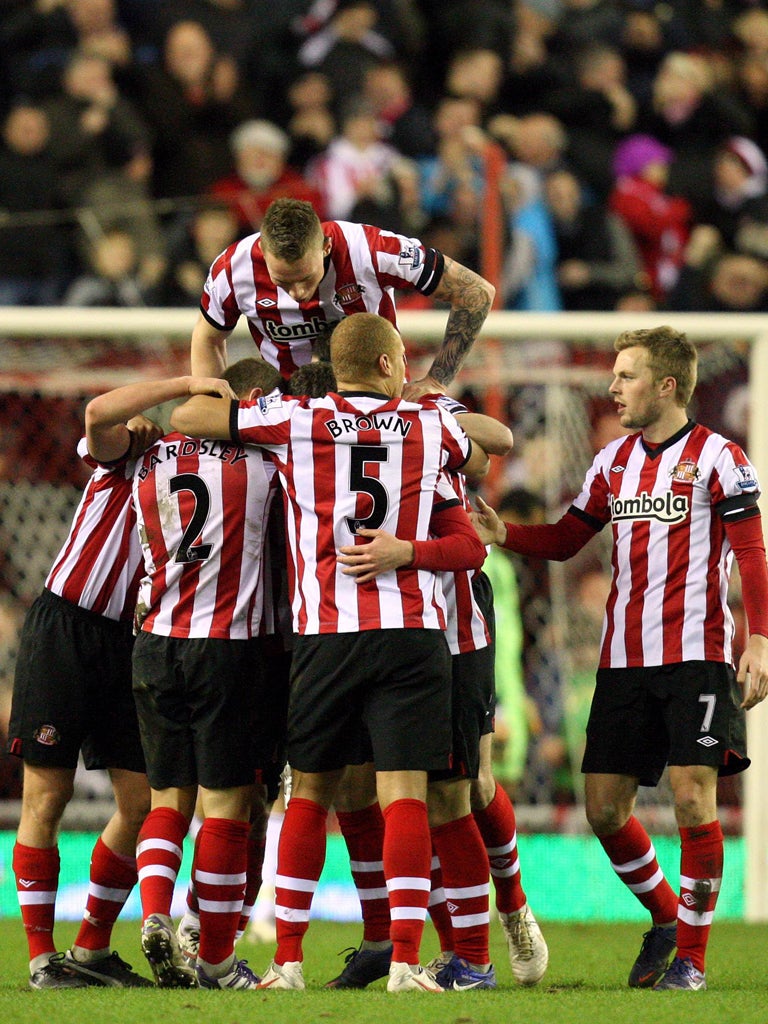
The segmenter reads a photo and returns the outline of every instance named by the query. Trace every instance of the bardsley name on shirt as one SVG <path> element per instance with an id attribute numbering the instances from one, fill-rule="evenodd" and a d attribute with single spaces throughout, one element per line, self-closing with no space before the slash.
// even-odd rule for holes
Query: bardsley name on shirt
<path id="1" fill-rule="evenodd" d="M 164 445 L 150 455 L 147 464 L 142 466 L 138 473 L 139 478 L 143 480 L 159 465 L 172 459 L 197 455 L 205 455 L 214 457 L 234 465 L 248 457 L 246 451 L 242 445 L 220 440 L 186 438 L 181 441 L 168 443 Z"/>

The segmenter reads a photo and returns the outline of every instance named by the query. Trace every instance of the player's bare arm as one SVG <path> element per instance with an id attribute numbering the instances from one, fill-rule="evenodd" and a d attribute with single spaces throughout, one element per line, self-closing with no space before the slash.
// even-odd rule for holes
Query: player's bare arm
<path id="1" fill-rule="evenodd" d="M 221 376 L 227 365 L 227 346 L 226 342 L 230 332 L 217 329 L 205 319 L 200 312 L 192 333 L 190 363 L 192 373 L 196 375 L 214 377 Z"/>
<path id="2" fill-rule="evenodd" d="M 100 462 L 109 462 L 124 457 L 130 446 L 133 451 L 131 435 L 127 421 L 147 409 L 167 401 L 191 395 L 217 395 L 229 398 L 235 397 L 228 383 L 218 378 L 185 376 L 155 381 L 144 381 L 118 388 L 97 397 L 87 404 L 85 415 L 86 435 L 89 453 Z"/>
<path id="3" fill-rule="evenodd" d="M 172 428 L 191 437 L 201 437 L 226 440 L 231 439 L 230 424 L 231 401 L 199 395 L 172 410 L 170 420 Z"/>
<path id="4" fill-rule="evenodd" d="M 737 680 L 742 687 L 744 696 L 740 707 L 749 709 L 762 702 L 768 695 L 768 638 L 759 634 L 752 634 L 749 638 L 745 650 L 740 659 L 738 669 Z"/>
<path id="5" fill-rule="evenodd" d="M 513 446 L 513 435 L 511 430 L 499 420 L 481 413 L 463 412 L 456 414 L 456 418 L 474 445 L 478 445 L 489 455 L 505 456 L 511 453 Z"/>
<path id="6" fill-rule="evenodd" d="M 506 538 L 506 530 L 505 525 L 493 508 L 489 505 L 478 495 L 476 499 L 477 509 L 473 509 L 470 514 L 471 521 L 482 543 L 486 545 L 495 543 L 502 546 Z"/>
<path id="7" fill-rule="evenodd" d="M 443 391 L 454 379 L 466 355 L 472 346 L 491 308 L 495 294 L 495 287 L 479 275 L 446 256 L 443 276 L 434 293 L 435 299 L 450 303 L 451 308 L 449 313 L 442 345 L 426 377 L 409 383 L 405 386 L 403 394 L 406 399 L 413 400 L 423 394 Z"/>

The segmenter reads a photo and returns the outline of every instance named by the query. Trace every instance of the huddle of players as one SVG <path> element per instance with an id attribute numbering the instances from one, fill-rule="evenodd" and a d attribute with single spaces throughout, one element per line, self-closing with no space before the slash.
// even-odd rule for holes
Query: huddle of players
<path id="1" fill-rule="evenodd" d="M 418 949 L 431 891 L 438 921 L 440 885 L 433 886 L 432 845 L 441 849 L 444 895 L 462 910 L 439 926 L 443 961 L 435 965 L 446 987 L 493 987 L 496 979 L 488 959 L 488 872 L 485 843 L 469 810 L 469 786 L 442 786 L 444 810 L 431 834 L 427 817 L 427 773 L 451 771 L 451 659 L 444 635 L 448 615 L 436 572 L 463 574 L 464 590 L 485 556 L 457 493 L 439 479 L 462 470 L 481 471 L 486 458 L 437 401 L 401 402 L 406 373 L 403 343 L 389 319 L 350 308 L 336 329 L 333 362 L 341 396 L 287 400 L 273 393 L 274 372 L 260 360 L 241 360 L 221 378 L 184 378 L 120 388 L 88 404 L 85 435 L 94 470 L 66 543 L 24 628 L 11 728 L 12 748 L 25 760 L 25 798 L 13 862 L 30 948 L 30 983 L 34 988 L 145 984 L 109 947 L 111 927 L 137 877 L 142 897 L 142 947 L 159 985 L 302 989 L 301 941 L 323 859 L 302 863 L 302 851 L 323 852 L 326 814 L 346 764 L 374 764 L 373 799 L 361 784 L 345 830 L 364 913 L 364 942 L 335 984 L 359 986 L 388 973 L 390 991 L 443 990 L 432 971 L 418 966 Z M 264 634 L 274 634 L 272 582 L 281 574 L 262 554 L 278 479 L 285 493 L 294 650 L 287 754 L 294 769 L 294 788 L 279 850 L 277 901 L 278 951 L 263 980 L 234 956 L 234 941 L 258 892 L 264 801 L 274 797 L 282 760 L 280 716 L 287 693 L 275 694 L 273 660 L 266 662 Z M 52 934 L 59 867 L 55 837 L 81 747 L 88 767 L 109 767 L 119 807 L 96 846 L 84 922 L 70 951 L 56 955 Z M 520 888 L 511 805 L 496 814 L 500 790 L 484 806 L 514 973 L 522 983 L 536 983 L 546 967 L 546 948 Z M 378 232 L 382 259 L 376 274 L 383 298 L 392 292 L 391 267 L 405 264 L 424 290 L 444 288 L 449 302 L 482 279 L 410 241 Z M 324 225 L 318 246 L 286 260 L 264 250 L 262 263 L 287 295 L 321 293 L 331 255 L 342 252 L 357 225 Z M 184 957 L 169 914 L 182 848 L 199 794 L 203 821 L 195 846 L 190 906 L 200 925 Z M 117 704 L 113 684 L 125 695 L 126 666 L 111 674 L 108 658 L 117 631 L 126 644 L 134 604 L 139 631 L 133 653 L 133 690 L 142 742 L 125 700 Z M 459 317 L 447 363 L 416 390 L 423 395 L 456 366 L 488 311 Z M 173 414 L 182 433 L 163 437 L 136 417 L 144 408 L 189 394 L 198 396 Z M 52 792 L 45 836 L 28 826 Z M 140 781 L 142 747 L 151 789 L 151 811 Z M 475 731 L 488 730 L 487 695 Z M 362 845 L 379 851 L 365 860 L 353 855 Z M 371 682 L 372 638 L 380 652 Z M 481 626 L 477 648 L 488 646 L 489 632 Z M 122 775 L 136 783 L 123 800 Z"/>

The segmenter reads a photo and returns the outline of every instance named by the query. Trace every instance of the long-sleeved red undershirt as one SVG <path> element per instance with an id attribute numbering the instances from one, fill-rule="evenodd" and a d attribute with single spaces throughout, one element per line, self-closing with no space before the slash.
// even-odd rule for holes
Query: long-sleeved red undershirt
<path id="1" fill-rule="evenodd" d="M 725 532 L 733 550 L 742 578 L 747 584 L 741 590 L 750 634 L 754 633 L 768 636 L 768 572 L 760 515 L 755 515 L 735 521 L 724 522 Z M 578 552 L 597 532 L 591 525 L 569 511 L 557 523 L 525 526 L 506 524 L 506 537 L 503 547 L 524 555 L 560 561 L 566 560 Z"/>
<path id="2" fill-rule="evenodd" d="M 457 571 L 481 568 L 486 556 L 486 549 L 478 537 L 465 510 L 458 504 L 434 510 L 430 522 L 430 531 L 436 535 L 435 539 L 420 541 L 412 541 L 414 557 L 408 567 L 438 571 Z"/>

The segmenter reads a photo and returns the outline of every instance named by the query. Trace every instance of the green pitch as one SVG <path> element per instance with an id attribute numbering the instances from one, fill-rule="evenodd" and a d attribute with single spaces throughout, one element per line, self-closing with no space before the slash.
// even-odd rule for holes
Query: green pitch
<path id="1" fill-rule="evenodd" d="M 541 924 L 550 948 L 550 967 L 542 983 L 534 989 L 521 989 L 513 983 L 499 926 L 492 928 L 492 952 L 499 980 L 499 990 L 489 992 L 387 995 L 382 980 L 363 992 L 323 991 L 321 986 L 343 967 L 342 949 L 359 941 L 359 925 L 312 922 L 305 945 L 306 993 L 280 993 L 90 989 L 66 992 L 35 992 L 26 988 L 26 947 L 19 919 L 0 921 L 0 1021 L 21 1024 L 193 1024 L 204 1022 L 231 1024 L 412 1024 L 596 1024 L 688 1024 L 692 1021 L 730 1021 L 734 1024 L 765 1024 L 768 1019 L 768 975 L 764 961 L 768 943 L 768 927 L 716 921 L 711 936 L 707 970 L 709 990 L 702 993 L 659 993 L 627 990 L 626 977 L 641 940 L 642 927 L 635 924 Z M 142 973 L 149 973 L 140 951 L 137 922 L 118 923 L 113 942 L 120 954 Z M 260 973 L 267 967 L 274 947 L 241 942 L 237 951 Z M 62 949 L 74 939 L 76 924 L 57 925 L 57 939 Z M 433 929 L 428 924 L 423 945 L 424 961 L 436 953 Z"/>

